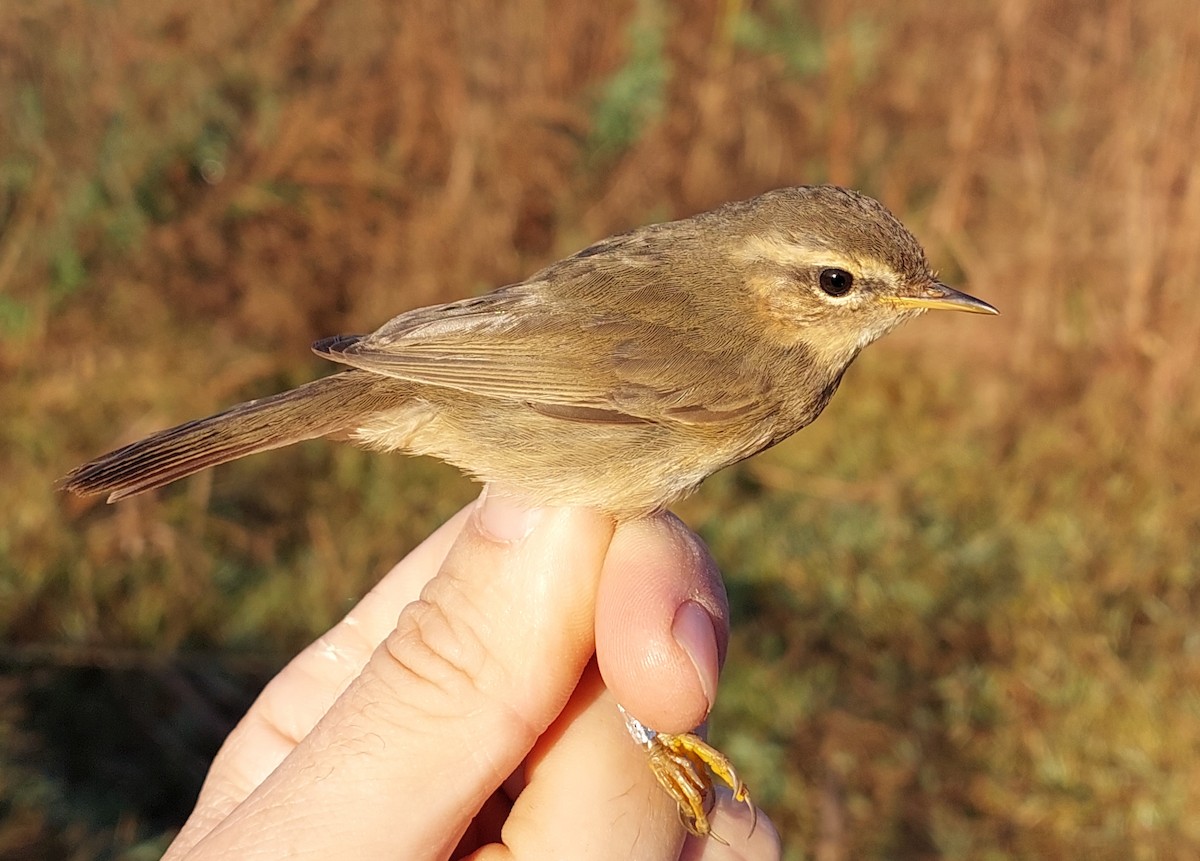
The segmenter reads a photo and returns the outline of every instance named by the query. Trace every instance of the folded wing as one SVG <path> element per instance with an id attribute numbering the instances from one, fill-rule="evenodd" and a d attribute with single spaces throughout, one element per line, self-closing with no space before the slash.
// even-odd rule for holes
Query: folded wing
<path id="1" fill-rule="evenodd" d="M 545 414 L 574 421 L 616 423 L 647 422 L 709 423 L 732 420 L 761 406 L 767 382 L 744 349 L 735 351 L 732 339 L 699 338 L 701 327 L 691 296 L 659 266 L 645 265 L 634 257 L 584 254 L 561 262 L 527 281 L 479 297 L 412 311 L 397 317 L 369 336 L 338 336 L 315 343 L 314 350 L 325 358 L 379 374 L 488 397 L 522 402 Z"/>

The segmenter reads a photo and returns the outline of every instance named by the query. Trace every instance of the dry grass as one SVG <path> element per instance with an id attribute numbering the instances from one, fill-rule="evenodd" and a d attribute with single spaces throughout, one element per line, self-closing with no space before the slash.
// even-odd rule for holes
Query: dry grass
<path id="1" fill-rule="evenodd" d="M 508 282 L 602 234 L 784 184 L 834 180 L 879 194 L 918 231 L 948 278 L 1003 308 L 1000 320 L 922 319 L 865 356 L 824 418 L 793 442 L 715 480 L 681 512 L 704 532 L 729 576 L 739 634 L 716 723 L 801 858 L 1188 858 L 1200 854 L 1200 644 L 1194 630 L 1200 592 L 1199 392 L 1200 178 L 1200 18 L 1185 0 L 917 4 L 744 2 L 510 3 L 220 3 L 43 1 L 0 5 L 0 511 L 0 626 L 6 642 L 0 704 L 0 857 L 144 857 L 186 806 L 204 756 L 255 681 L 355 599 L 381 570 L 471 493 L 443 467 L 316 445 L 251 460 L 153 497 L 111 508 L 82 505 L 55 495 L 50 483 L 78 460 L 160 426 L 316 374 L 305 347 L 315 336 L 370 328 L 400 310 Z M 125 734 L 62 728 L 71 703 L 97 701 L 156 718 Z"/>

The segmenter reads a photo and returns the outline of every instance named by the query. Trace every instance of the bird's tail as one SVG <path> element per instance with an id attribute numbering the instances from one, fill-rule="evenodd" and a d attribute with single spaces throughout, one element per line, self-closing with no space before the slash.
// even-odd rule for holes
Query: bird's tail
<path id="1" fill-rule="evenodd" d="M 79 496 L 107 493 L 109 502 L 154 489 L 209 467 L 255 453 L 318 437 L 351 432 L 362 418 L 382 406 L 380 388 L 388 379 L 355 370 L 321 378 L 280 394 L 246 402 L 212 416 L 167 429 L 78 466 L 61 480 L 60 487 Z"/>

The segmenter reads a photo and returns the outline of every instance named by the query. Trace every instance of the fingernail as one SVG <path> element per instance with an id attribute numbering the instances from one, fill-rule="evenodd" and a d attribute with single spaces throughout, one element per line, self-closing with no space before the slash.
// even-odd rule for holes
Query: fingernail
<path id="1" fill-rule="evenodd" d="M 518 499 L 488 485 L 484 489 L 476 505 L 479 528 L 493 540 L 504 543 L 513 543 L 524 539 L 531 533 L 541 514 L 541 509 L 532 508 L 522 505 Z"/>
<path id="2" fill-rule="evenodd" d="M 672 626 L 672 633 L 676 641 L 689 657 L 696 669 L 710 711 L 714 702 L 718 675 L 718 653 L 716 636 L 712 620 L 707 611 L 696 602 L 690 600 L 684 602 L 676 612 Z"/>

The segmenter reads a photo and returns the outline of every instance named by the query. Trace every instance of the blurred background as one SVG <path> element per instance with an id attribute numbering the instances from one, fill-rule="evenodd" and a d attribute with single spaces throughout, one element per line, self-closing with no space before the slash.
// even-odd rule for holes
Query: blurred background
<path id="1" fill-rule="evenodd" d="M 513 0 L 188 2 L 28 0 L 0 5 L 0 858 L 157 858 L 190 808 L 212 752 L 267 677 L 353 604 L 388 567 L 476 491 L 443 465 L 318 442 L 252 458 L 113 507 L 61 497 L 52 482 L 80 461 L 151 431 L 327 372 L 307 349 L 317 336 L 370 330 L 399 311 L 508 284 L 604 235 L 788 184 L 834 181 L 882 198 L 922 238 L 944 279 L 999 306 L 1002 318 L 927 315 L 865 352 L 818 423 L 769 453 L 716 476 L 677 510 L 710 544 L 728 580 L 736 630 L 712 729 L 785 835 L 789 859 L 1162 859 L 1200 856 L 1200 404 L 1196 369 L 1200 339 L 1200 16 L 1189 0 L 979 0 L 967 3 L 764 0 Z"/>

